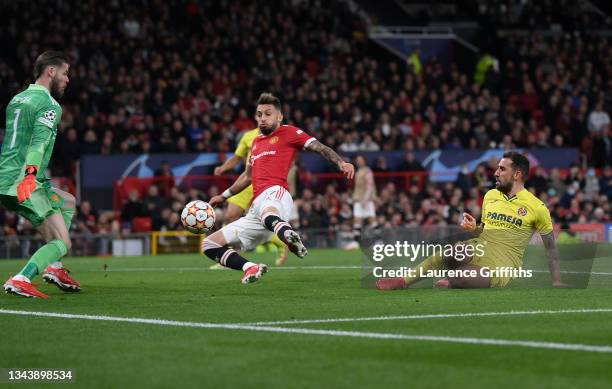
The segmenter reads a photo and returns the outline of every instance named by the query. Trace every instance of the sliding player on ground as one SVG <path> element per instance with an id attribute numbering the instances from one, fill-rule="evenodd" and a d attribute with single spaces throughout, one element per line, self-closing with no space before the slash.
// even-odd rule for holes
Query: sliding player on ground
<path id="1" fill-rule="evenodd" d="M 553 286 L 558 287 L 568 286 L 561 281 L 558 254 L 553 233 L 553 227 L 549 210 L 543 202 L 523 187 L 529 173 L 529 160 L 524 156 L 516 152 L 506 152 L 500 162 L 495 173 L 496 188 L 488 191 L 485 195 L 482 208 L 482 224 L 478 227 L 474 217 L 465 212 L 461 227 L 476 237 L 466 242 L 474 246 L 481 244 L 484 249 L 483 255 L 477 255 L 460 261 L 439 255 L 426 258 L 416 269 L 416 276 L 403 278 L 382 278 L 376 281 L 378 289 L 385 290 L 408 288 L 419 280 L 418 274 L 437 269 L 475 270 L 476 277 L 461 277 L 438 280 L 437 286 L 455 288 L 475 288 L 504 287 L 511 281 L 512 277 L 501 275 L 483 276 L 480 270 L 485 267 L 490 270 L 506 268 L 518 269 L 522 266 L 524 252 L 534 232 L 539 232 L 545 247 Z"/>

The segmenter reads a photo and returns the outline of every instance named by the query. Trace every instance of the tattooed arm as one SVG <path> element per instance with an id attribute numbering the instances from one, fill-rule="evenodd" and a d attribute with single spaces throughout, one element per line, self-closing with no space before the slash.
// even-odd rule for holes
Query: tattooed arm
<path id="1" fill-rule="evenodd" d="M 544 244 L 546 251 L 546 255 L 548 260 L 549 270 L 551 274 L 552 284 L 555 287 L 565 287 L 569 286 L 561 281 L 559 260 L 559 256 L 558 251 L 556 246 L 553 232 L 549 232 L 551 233 L 541 235 L 542 240 Z"/>
<path id="2" fill-rule="evenodd" d="M 323 144 L 317 140 L 314 140 L 304 149 L 318 153 L 326 158 L 329 162 L 337 166 L 345 175 L 349 179 L 353 179 L 354 175 L 354 166 L 348 162 L 344 162 L 340 156 L 333 150 L 329 147 Z"/>

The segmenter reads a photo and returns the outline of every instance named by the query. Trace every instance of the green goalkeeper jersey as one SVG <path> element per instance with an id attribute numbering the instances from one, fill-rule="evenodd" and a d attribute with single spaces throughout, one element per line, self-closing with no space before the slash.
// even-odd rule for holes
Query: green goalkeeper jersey
<path id="1" fill-rule="evenodd" d="M 31 84 L 26 90 L 13 97 L 6 109 L 6 129 L 0 155 L 0 194 L 16 196 L 16 186 L 23 178 L 26 166 L 31 165 L 38 166 L 37 180 L 42 183 L 48 181 L 45 172 L 52 154 L 57 132 L 57 127 L 62 115 L 62 108 L 45 87 L 37 84 Z"/>

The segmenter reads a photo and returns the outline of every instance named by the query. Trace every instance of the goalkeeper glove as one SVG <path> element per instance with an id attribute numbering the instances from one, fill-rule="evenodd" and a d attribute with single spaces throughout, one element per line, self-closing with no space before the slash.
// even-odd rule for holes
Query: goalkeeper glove
<path id="1" fill-rule="evenodd" d="M 37 166 L 31 165 L 26 166 L 25 175 L 22 182 L 18 184 L 17 188 L 17 192 L 18 200 L 21 203 L 28 199 L 37 187 L 36 174 L 38 169 Z"/>

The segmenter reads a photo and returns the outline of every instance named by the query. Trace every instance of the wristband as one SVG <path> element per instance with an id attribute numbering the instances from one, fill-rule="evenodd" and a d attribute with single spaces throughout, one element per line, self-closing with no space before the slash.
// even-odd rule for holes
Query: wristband
<path id="1" fill-rule="evenodd" d="M 222 194 L 222 196 L 226 199 L 227 199 L 233 195 L 229 188 L 225 190 Z"/>

